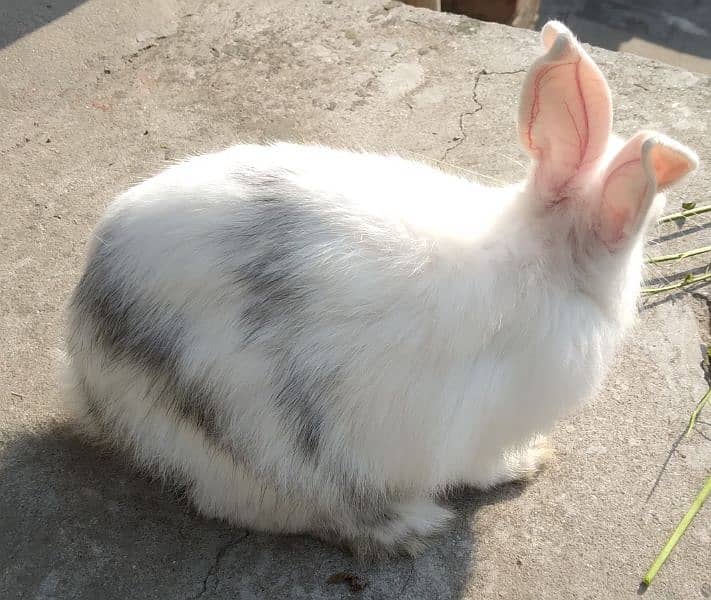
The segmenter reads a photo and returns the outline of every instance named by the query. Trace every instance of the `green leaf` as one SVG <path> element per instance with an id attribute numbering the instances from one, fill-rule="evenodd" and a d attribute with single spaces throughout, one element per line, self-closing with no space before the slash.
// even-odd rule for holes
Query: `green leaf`
<path id="1" fill-rule="evenodd" d="M 695 202 L 683 202 L 681 205 L 683 210 L 690 210 L 694 208 L 695 208 L 696 204 Z"/>

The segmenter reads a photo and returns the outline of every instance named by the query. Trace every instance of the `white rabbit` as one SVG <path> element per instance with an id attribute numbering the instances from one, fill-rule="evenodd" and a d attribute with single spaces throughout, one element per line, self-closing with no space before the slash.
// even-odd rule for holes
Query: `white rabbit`
<path id="1" fill-rule="evenodd" d="M 139 465 L 183 485 L 202 514 L 224 518 L 238 525 L 274 532 L 308 532 L 361 551 L 418 551 L 428 536 L 444 527 L 453 514 L 435 501 L 438 493 L 457 483 L 486 487 L 534 473 L 545 451 L 535 437 L 594 393 L 634 312 L 640 282 L 644 232 L 664 201 L 658 193 L 696 167 L 695 153 L 658 133 L 642 132 L 624 143 L 611 135 L 611 99 L 605 78 L 570 32 L 559 22 L 549 22 L 541 34 L 548 52 L 534 63 L 525 79 L 519 114 L 519 138 L 533 159 L 529 178 L 519 185 L 494 189 L 403 158 L 280 143 L 269 146 L 242 145 L 177 164 L 119 196 L 95 231 L 85 270 L 70 303 L 68 343 L 71 376 L 87 420 L 102 438 L 129 450 Z"/>

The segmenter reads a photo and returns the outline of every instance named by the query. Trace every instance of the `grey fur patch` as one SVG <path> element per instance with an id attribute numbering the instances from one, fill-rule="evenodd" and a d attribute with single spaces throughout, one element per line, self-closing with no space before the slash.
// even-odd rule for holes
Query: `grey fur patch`
<path id="1" fill-rule="evenodd" d="M 275 191 L 283 190 L 284 193 L 294 185 L 290 183 L 289 178 L 293 176 L 293 172 L 286 169 L 279 169 L 266 171 L 257 169 L 249 170 L 242 168 L 235 176 L 240 182 L 249 186 L 261 196 L 263 194 L 266 200 L 277 198 Z"/>
<path id="2" fill-rule="evenodd" d="M 308 288 L 293 272 L 289 265 L 289 248 L 286 242 L 278 247 L 273 246 L 260 255 L 242 265 L 234 275 L 234 281 L 242 285 L 247 291 L 247 299 L 246 306 L 241 316 L 244 331 L 245 341 L 248 343 L 259 337 L 262 333 L 275 327 L 284 330 L 294 326 L 308 299 Z"/>
<path id="3" fill-rule="evenodd" d="M 283 419 L 292 435 L 297 446 L 307 459 L 318 460 L 325 421 L 324 416 L 324 407 L 336 401 L 340 379 L 337 369 L 326 370 L 321 373 L 300 368 L 297 361 L 291 361 L 289 365 L 283 372 L 278 391 L 274 397 L 274 403 L 279 409 Z"/>
<path id="4" fill-rule="evenodd" d="M 117 355 L 132 359 L 134 363 L 160 371 L 175 360 L 180 352 L 184 330 L 184 322 L 180 315 L 156 302 L 152 302 L 143 291 L 133 289 L 114 270 L 115 265 L 119 265 L 126 260 L 116 246 L 109 231 L 101 231 L 102 244 L 98 246 L 74 292 L 72 304 L 77 313 L 89 316 L 95 325 L 95 333 L 101 344 Z"/>
<path id="5" fill-rule="evenodd" d="M 91 319 L 96 344 L 113 360 L 126 360 L 142 370 L 146 376 L 153 380 L 154 390 L 162 406 L 170 413 L 189 422 L 213 441 L 221 440 L 217 405 L 212 396 L 214 392 L 208 380 L 187 381 L 175 366 L 185 349 L 186 322 L 183 316 L 173 309 L 150 299 L 141 291 L 132 289 L 114 273 L 112 266 L 121 262 L 120 251 L 112 246 L 110 232 L 103 231 L 102 236 L 103 244 L 97 248 L 74 293 L 72 304 L 77 314 L 86 316 Z"/>
<path id="6" fill-rule="evenodd" d="M 319 274 L 308 275 L 301 267 L 304 238 L 327 229 L 329 235 L 334 235 L 332 227 L 328 227 L 321 213 L 310 208 L 308 192 L 294 187 L 278 173 L 259 173 L 256 183 L 252 181 L 252 214 L 248 222 L 236 218 L 221 231 L 218 242 L 223 246 L 228 277 L 242 289 L 244 306 L 240 322 L 246 344 L 259 343 L 272 355 L 277 366 L 273 376 L 276 389 L 273 401 L 295 445 L 304 457 L 315 463 L 319 461 L 324 425 L 324 407 L 336 401 L 340 380 L 338 369 L 330 368 L 315 370 L 304 365 L 289 351 L 288 344 L 308 326 L 307 309 L 311 297 L 318 293 L 317 281 Z M 246 260 L 235 264 L 235 243 L 243 246 L 248 242 L 253 254 Z"/>
<path id="7" fill-rule="evenodd" d="M 318 275 L 308 276 L 301 267 L 304 240 L 325 226 L 318 211 L 311 209 L 307 192 L 298 188 L 276 173 L 259 173 L 247 178 L 250 188 L 249 207 L 237 206 L 239 213 L 227 221 L 213 237 L 223 257 L 221 263 L 225 277 L 241 290 L 244 308 L 240 318 L 246 343 L 266 340 L 273 336 L 279 336 L 279 344 L 303 324 L 302 316 L 311 296 L 317 292 L 316 280 Z M 245 259 L 245 251 L 251 252 Z"/>
<path id="8" fill-rule="evenodd" d="M 383 488 L 368 483 L 367 474 L 359 476 L 341 469 L 335 474 L 339 484 L 339 488 L 343 495 L 343 501 L 345 505 L 350 507 L 360 523 L 374 523 L 388 520 L 388 516 L 391 512 L 389 508 L 393 502 L 401 500 L 401 494 L 387 486 Z"/>
<path id="9" fill-rule="evenodd" d="M 186 421 L 194 426 L 197 430 L 202 432 L 212 442 L 221 447 L 225 445 L 225 441 L 220 423 L 220 417 L 217 410 L 217 404 L 213 390 L 206 380 L 183 381 L 182 377 L 176 372 L 171 375 L 166 375 L 166 384 L 160 396 L 163 405 L 169 412 L 173 412 L 177 417 Z"/>

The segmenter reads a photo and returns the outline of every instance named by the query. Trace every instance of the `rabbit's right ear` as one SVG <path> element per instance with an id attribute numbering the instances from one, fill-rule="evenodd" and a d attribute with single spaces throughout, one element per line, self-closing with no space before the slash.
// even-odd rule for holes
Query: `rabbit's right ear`
<path id="1" fill-rule="evenodd" d="M 675 183 L 697 167 L 699 160 L 693 151 L 671 138 L 655 132 L 641 131 L 631 138 L 612 160 L 606 169 L 602 185 L 596 230 L 599 238 L 609 249 L 613 250 L 621 245 L 639 230 L 656 194 Z"/>
<path id="2" fill-rule="evenodd" d="M 582 174 L 592 171 L 605 152 L 611 131 L 612 111 L 610 92 L 604 76 L 573 35 L 561 22 L 550 21 L 542 29 L 542 40 L 548 52 L 532 65 L 525 80 L 520 103 L 518 128 L 521 142 L 535 162 L 533 177 L 536 195 L 550 206 L 566 198 L 566 190 Z"/>

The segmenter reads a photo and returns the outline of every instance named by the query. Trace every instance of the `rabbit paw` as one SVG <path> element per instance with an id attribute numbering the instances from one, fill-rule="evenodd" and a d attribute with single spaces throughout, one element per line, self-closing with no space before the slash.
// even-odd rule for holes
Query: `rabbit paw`
<path id="1" fill-rule="evenodd" d="M 546 437 L 542 436 L 538 436 L 532 439 L 528 445 L 505 453 L 503 460 L 503 468 L 500 474 L 500 480 L 496 483 L 503 483 L 530 479 L 536 475 L 545 465 L 553 455 L 553 451 Z"/>
<path id="2" fill-rule="evenodd" d="M 526 445 L 506 451 L 494 465 L 477 473 L 468 481 L 476 487 L 484 489 L 511 482 L 531 479 L 541 470 L 552 456 L 553 451 L 545 436 L 536 436 Z"/>
<path id="3" fill-rule="evenodd" d="M 391 504 L 387 509 L 363 521 L 359 531 L 345 542 L 357 556 L 388 555 L 403 554 L 413 556 L 420 554 L 426 546 L 429 538 L 444 530 L 454 516 L 452 512 L 427 498 L 414 498 L 414 499 Z"/>

